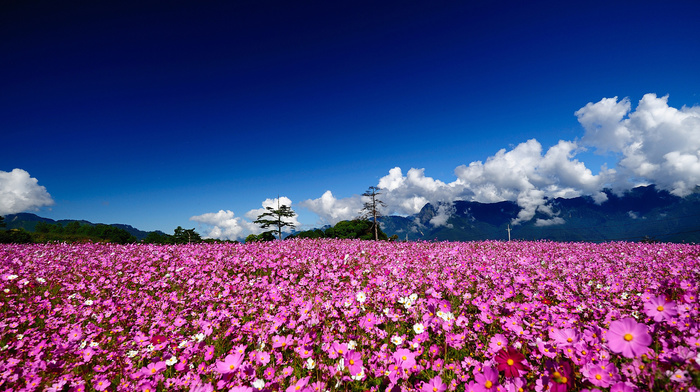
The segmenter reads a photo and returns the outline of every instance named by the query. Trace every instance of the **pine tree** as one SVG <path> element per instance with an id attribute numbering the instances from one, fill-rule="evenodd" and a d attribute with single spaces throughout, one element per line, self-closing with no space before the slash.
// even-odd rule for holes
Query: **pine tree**
<path id="1" fill-rule="evenodd" d="M 367 191 L 362 194 L 363 197 L 369 198 L 369 200 L 365 202 L 360 216 L 364 219 L 372 219 L 375 240 L 379 240 L 378 218 L 381 217 L 381 213 L 378 209 L 386 205 L 379 199 L 380 191 L 379 193 L 380 188 L 374 186 L 370 186 Z"/>
<path id="2" fill-rule="evenodd" d="M 266 229 L 272 226 L 277 227 L 278 236 L 281 241 L 282 238 L 282 229 L 285 227 L 289 227 L 293 228 L 297 225 L 291 222 L 283 220 L 283 218 L 292 218 L 297 215 L 289 206 L 285 205 L 280 206 L 279 197 L 277 199 L 278 206 L 276 210 L 272 207 L 264 207 L 268 210 L 258 216 L 254 223 L 259 224 L 261 228 Z"/>

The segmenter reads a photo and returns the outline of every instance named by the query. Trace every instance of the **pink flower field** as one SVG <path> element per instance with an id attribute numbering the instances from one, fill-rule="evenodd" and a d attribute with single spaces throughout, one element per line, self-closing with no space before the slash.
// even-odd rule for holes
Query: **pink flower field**
<path id="1" fill-rule="evenodd" d="M 700 324 L 698 290 L 700 271 L 700 246 L 671 244 L 513 242 L 413 243 L 336 240 L 294 240 L 263 243 L 168 246 L 91 244 L 0 245 L 0 389 L 6 391 L 153 391 L 169 390 L 254 392 L 259 391 L 312 392 L 339 391 L 596 391 L 697 390 L 700 385 Z"/>

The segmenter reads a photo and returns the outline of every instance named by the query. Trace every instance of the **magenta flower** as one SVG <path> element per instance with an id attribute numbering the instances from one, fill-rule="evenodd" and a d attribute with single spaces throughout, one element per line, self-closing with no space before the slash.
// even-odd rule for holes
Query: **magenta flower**
<path id="1" fill-rule="evenodd" d="M 424 383 L 421 389 L 421 392 L 442 392 L 446 391 L 447 387 L 443 382 L 440 376 L 436 376 L 426 383 Z"/>
<path id="2" fill-rule="evenodd" d="M 241 364 L 244 358 L 243 354 L 238 353 L 229 355 L 228 354 L 223 362 L 217 361 L 216 365 L 216 369 L 219 373 L 224 374 L 228 374 L 234 372 Z"/>
<path id="3" fill-rule="evenodd" d="M 145 367 L 141 369 L 140 373 L 145 376 L 149 376 L 157 374 L 166 369 L 166 363 L 162 361 L 155 363 L 150 363 Z"/>
<path id="4" fill-rule="evenodd" d="M 594 386 L 605 388 L 609 386 L 611 382 L 611 377 L 609 372 L 605 371 L 600 365 L 595 365 L 588 369 L 588 374 L 587 378 Z"/>
<path id="5" fill-rule="evenodd" d="M 398 349 L 392 356 L 400 365 L 402 369 L 409 369 L 416 365 L 415 356 L 416 355 L 407 349 Z"/>
<path id="6" fill-rule="evenodd" d="M 345 365 L 348 369 L 351 375 L 357 375 L 362 372 L 363 364 L 361 353 L 354 351 L 349 351 L 345 356 Z"/>
<path id="7" fill-rule="evenodd" d="M 93 381 L 93 387 L 98 391 L 103 391 L 108 388 L 111 384 L 111 383 L 107 378 L 103 377 L 100 377 Z"/>
<path id="8" fill-rule="evenodd" d="M 508 341 L 503 334 L 496 334 L 490 339 L 489 348 L 493 351 L 491 352 L 496 352 L 504 348 L 508 345 Z"/>
<path id="9" fill-rule="evenodd" d="M 499 374 L 497 370 L 489 367 L 483 369 L 483 373 L 477 373 L 475 376 L 475 380 L 477 384 L 474 388 L 477 392 L 492 392 L 497 390 L 498 385 L 498 376 Z"/>
<path id="10" fill-rule="evenodd" d="M 307 377 L 299 379 L 296 383 L 289 386 L 285 391 L 286 392 L 298 392 L 302 390 L 308 383 L 310 379 L 310 376 L 307 376 Z"/>
<path id="11" fill-rule="evenodd" d="M 674 301 L 667 301 L 666 296 L 660 295 L 662 296 L 651 297 L 644 304 L 644 311 L 646 315 L 654 319 L 654 321 L 659 322 L 663 320 L 668 320 L 677 314 L 677 310 L 676 305 Z"/>
<path id="12" fill-rule="evenodd" d="M 609 349 L 616 353 L 620 353 L 627 358 L 633 358 L 646 352 L 648 347 L 652 343 L 652 339 L 647 330 L 646 325 L 637 322 L 632 318 L 625 318 L 625 319 L 613 321 L 610 326 L 607 336 Z"/>
<path id="13" fill-rule="evenodd" d="M 513 347 L 508 347 L 500 350 L 495 357 L 497 364 L 498 371 L 504 371 L 506 377 L 512 378 L 515 377 L 520 377 L 521 372 L 526 373 L 528 368 L 523 362 L 526 358 Z"/>

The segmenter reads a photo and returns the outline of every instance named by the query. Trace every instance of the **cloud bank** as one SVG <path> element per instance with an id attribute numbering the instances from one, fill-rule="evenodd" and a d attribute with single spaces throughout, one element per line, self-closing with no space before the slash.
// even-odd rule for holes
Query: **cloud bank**
<path id="1" fill-rule="evenodd" d="M 501 149 L 484 161 L 475 161 L 455 168 L 456 181 L 445 182 L 425 175 L 424 169 L 411 168 L 405 175 L 400 167 L 393 168 L 376 184 L 382 191 L 382 200 L 386 203 L 385 214 L 411 215 L 417 213 L 428 203 L 436 206 L 445 205 L 457 200 L 467 200 L 488 203 L 511 201 L 518 203 L 520 211 L 512 223 L 517 224 L 531 220 L 538 211 L 550 219 L 537 219 L 535 223 L 539 227 L 566 223 L 564 219 L 556 216 L 547 200 L 554 198 L 572 198 L 584 195 L 591 196 L 599 204 L 608 198 L 602 191 L 606 187 L 618 192 L 649 182 L 678 196 L 687 196 L 700 182 L 700 106 L 677 109 L 668 106 L 668 96 L 659 98 L 654 94 L 646 94 L 632 112 L 629 99 L 605 98 L 595 103 L 589 103 L 575 113 L 585 132 L 580 140 L 568 141 L 562 140 L 545 150 L 536 139 L 530 139 L 509 150 Z M 362 206 L 360 195 L 338 199 L 328 190 L 320 198 L 305 200 L 299 204 L 320 216 L 320 222 L 331 224 L 357 216 Z M 588 147 L 600 154 L 613 154 L 618 160 L 614 168 L 601 167 L 596 174 L 575 156 Z M 446 225 L 451 210 L 438 208 L 438 214 L 429 222 L 435 226 Z"/>
<path id="2" fill-rule="evenodd" d="M 277 209 L 279 199 L 279 207 L 285 205 L 291 207 L 292 201 L 288 198 L 283 196 L 278 199 L 267 199 L 262 202 L 262 208 L 250 210 L 245 215 L 246 219 L 239 217 L 235 217 L 233 212 L 229 210 L 223 210 L 213 213 L 207 213 L 200 215 L 190 217 L 190 220 L 201 224 L 205 238 L 214 238 L 224 240 L 239 240 L 243 239 L 250 234 L 259 234 L 265 231 L 256 224 L 252 222 L 261 214 L 267 212 L 267 207 Z M 292 218 L 284 218 L 283 221 L 291 223 L 299 228 L 300 224 L 296 216 Z M 290 227 L 286 227 L 281 230 L 285 233 L 291 232 Z"/>
<path id="3" fill-rule="evenodd" d="M 37 179 L 31 177 L 27 171 L 16 168 L 10 172 L 0 171 L 0 215 L 13 214 L 28 211 L 37 211 L 39 208 L 53 205 L 54 201 L 44 186 L 40 186 Z"/>

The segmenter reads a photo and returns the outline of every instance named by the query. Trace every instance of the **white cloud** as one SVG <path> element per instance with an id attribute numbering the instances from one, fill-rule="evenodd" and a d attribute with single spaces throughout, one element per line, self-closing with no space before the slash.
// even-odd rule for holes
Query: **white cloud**
<path id="1" fill-rule="evenodd" d="M 345 220 L 351 220 L 357 218 L 363 208 L 363 204 L 360 197 L 356 195 L 352 197 L 341 199 L 335 198 L 329 189 L 319 198 L 302 201 L 299 205 L 317 214 L 322 219 L 320 223 L 334 225 L 339 222 Z"/>
<path id="2" fill-rule="evenodd" d="M 642 183 L 652 183 L 678 196 L 687 196 L 700 182 L 700 106 L 682 107 L 681 110 L 668 106 L 668 96 L 658 97 L 654 94 L 646 94 L 639 102 L 635 110 L 631 112 L 631 106 L 628 97 L 617 102 L 617 97 L 604 99 L 596 103 L 590 103 L 575 113 L 585 130 L 582 143 L 594 147 L 601 153 L 610 151 L 619 155 L 620 159 L 617 165 L 613 186 L 618 191 L 625 190 Z"/>
<path id="3" fill-rule="evenodd" d="M 16 168 L 10 172 L 0 171 L 0 215 L 12 214 L 27 211 L 36 211 L 42 207 L 54 205 L 53 199 L 44 186 L 40 186 L 37 179 L 31 177 L 27 171 Z"/>
<path id="4" fill-rule="evenodd" d="M 555 217 L 551 219 L 542 219 L 538 218 L 535 222 L 535 226 L 542 227 L 556 225 L 564 224 L 565 220 L 560 217 Z"/>
<path id="5" fill-rule="evenodd" d="M 264 208 L 250 210 L 245 215 L 249 220 L 244 219 L 240 217 L 234 217 L 234 213 L 229 210 L 221 210 L 215 213 L 207 213 L 191 217 L 190 220 L 200 223 L 205 225 L 205 238 L 213 238 L 225 240 L 242 240 L 250 234 L 259 234 L 263 232 L 259 225 L 252 222 L 261 214 L 268 211 L 266 207 L 278 208 L 278 198 L 273 199 L 267 199 L 261 203 Z M 279 206 L 285 205 L 291 207 L 292 203 L 290 199 L 286 197 L 279 197 Z M 293 218 L 283 218 L 283 221 L 292 223 L 297 227 L 300 225 L 295 215 Z M 290 227 L 285 227 L 282 231 L 286 233 L 292 232 Z"/>
<path id="6" fill-rule="evenodd" d="M 255 230 L 252 223 L 244 220 L 239 217 L 234 217 L 234 213 L 229 210 L 221 210 L 216 213 L 207 213 L 200 215 L 191 217 L 190 220 L 203 224 L 208 226 L 205 233 L 205 238 L 213 238 L 225 240 L 235 240 L 243 238 L 245 233 L 249 234 Z"/>

